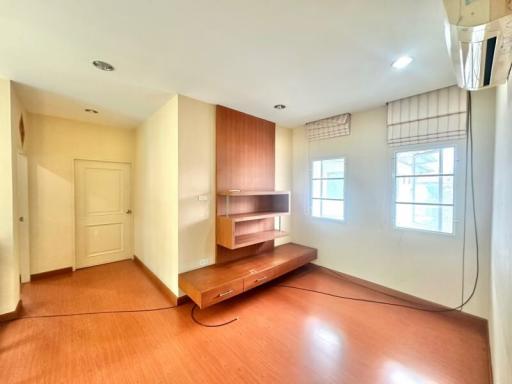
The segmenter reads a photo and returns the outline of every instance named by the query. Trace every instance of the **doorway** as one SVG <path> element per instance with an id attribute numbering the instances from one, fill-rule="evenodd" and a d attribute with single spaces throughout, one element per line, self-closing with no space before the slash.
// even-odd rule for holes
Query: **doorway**
<path id="1" fill-rule="evenodd" d="M 76 269 L 132 258 L 132 232 L 130 180 L 131 168 L 130 164 L 124 163 L 79 160 L 75 160 L 75 215 L 76 237 Z"/>

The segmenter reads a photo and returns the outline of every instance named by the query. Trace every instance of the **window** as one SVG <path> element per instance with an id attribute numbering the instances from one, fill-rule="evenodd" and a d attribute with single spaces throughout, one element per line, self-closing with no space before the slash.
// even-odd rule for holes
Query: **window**
<path id="1" fill-rule="evenodd" d="M 345 162 L 343 158 L 338 158 L 334 159 L 312 161 L 312 195 L 311 208 L 312 216 L 340 220 L 344 220 L 344 184 Z"/>
<path id="2" fill-rule="evenodd" d="M 445 147 L 443 148 L 403 152 L 397 152 L 395 159 L 395 226 L 400 227 L 447 233 L 453 233 L 454 195 L 454 177 L 455 147 Z"/>

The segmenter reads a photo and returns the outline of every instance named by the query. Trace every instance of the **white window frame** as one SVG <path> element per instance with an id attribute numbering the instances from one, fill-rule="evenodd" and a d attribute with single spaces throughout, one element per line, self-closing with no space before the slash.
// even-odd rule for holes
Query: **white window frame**
<path id="1" fill-rule="evenodd" d="M 347 162 L 345 156 L 328 156 L 330 157 L 315 158 L 310 160 L 310 167 L 309 188 L 310 192 L 309 201 L 309 208 L 310 216 L 314 219 L 333 221 L 339 223 L 344 223 L 346 219 L 347 214 L 346 203 L 346 191 L 345 182 L 347 178 Z M 314 198 L 313 197 L 313 180 L 343 180 L 343 199 Z M 313 178 L 314 167 L 313 165 L 315 161 L 327 161 L 330 160 L 343 160 L 344 166 L 344 178 Z M 313 200 L 326 200 L 343 201 L 343 217 L 341 218 L 326 217 L 322 216 L 317 216 L 313 215 Z M 322 168 L 321 173 L 322 175 Z"/>
<path id="2" fill-rule="evenodd" d="M 409 232 L 417 232 L 434 235 L 453 237 L 457 236 L 458 212 L 459 207 L 458 204 L 459 188 L 463 189 L 465 180 L 461 180 L 463 176 L 460 171 L 462 170 L 466 160 L 462 161 L 458 154 L 465 155 L 462 150 L 463 144 L 461 140 L 453 141 L 409 145 L 396 148 L 393 153 L 392 160 L 392 222 L 394 230 Z M 434 230 L 398 226 L 396 220 L 397 190 L 396 181 L 397 177 L 396 164 L 397 153 L 417 151 L 440 150 L 445 148 L 454 148 L 453 192 L 453 204 L 448 205 L 453 207 L 452 222 L 452 232 L 446 232 Z M 443 204 L 431 204 L 435 206 L 443 206 Z M 418 205 L 428 205 L 426 204 L 415 204 Z M 441 176 L 436 174 L 431 176 Z M 440 168 L 443 167 L 441 163 Z"/>

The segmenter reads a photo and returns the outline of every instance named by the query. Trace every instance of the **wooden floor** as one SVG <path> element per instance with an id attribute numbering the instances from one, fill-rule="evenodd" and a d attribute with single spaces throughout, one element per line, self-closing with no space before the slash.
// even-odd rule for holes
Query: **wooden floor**
<path id="1" fill-rule="evenodd" d="M 486 330 L 472 322 L 461 321 L 448 315 L 427 313 L 400 308 L 344 300 L 276 286 L 282 283 L 323 290 L 333 293 L 382 300 L 391 298 L 336 277 L 318 268 L 306 267 L 274 284 L 260 287 L 246 294 L 196 313 L 201 321 L 212 323 L 226 321 L 238 316 L 239 320 L 222 328 L 205 328 L 194 323 L 190 317 L 191 303 L 172 309 L 150 312 L 102 314 L 20 320 L 0 325 L 0 383 L 307 383 L 408 384 L 489 383 L 489 370 Z M 132 261 L 126 261 L 78 271 L 71 275 L 52 277 L 24 285 L 22 293 L 26 316 L 165 307 L 171 305 Z"/>

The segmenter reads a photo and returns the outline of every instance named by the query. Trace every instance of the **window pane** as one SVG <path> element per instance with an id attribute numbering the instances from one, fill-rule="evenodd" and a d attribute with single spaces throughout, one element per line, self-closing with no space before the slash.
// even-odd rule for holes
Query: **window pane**
<path id="1" fill-rule="evenodd" d="M 444 148 L 442 151 L 443 155 L 443 174 L 453 174 L 454 172 L 455 153 L 455 149 L 452 147 L 448 148 Z"/>
<path id="2" fill-rule="evenodd" d="M 313 199 L 312 202 L 312 215 L 317 217 L 321 217 L 321 201 L 317 199 Z"/>
<path id="3" fill-rule="evenodd" d="M 453 207 L 442 207 L 442 226 L 441 231 L 447 233 L 453 233 Z"/>
<path id="4" fill-rule="evenodd" d="M 312 197 L 315 198 L 320 198 L 321 196 L 321 180 L 313 180 L 312 183 Z"/>
<path id="5" fill-rule="evenodd" d="M 454 187 L 453 182 L 454 184 L 453 176 L 446 176 L 442 177 L 442 203 L 445 204 L 453 204 L 453 199 Z"/>
<path id="6" fill-rule="evenodd" d="M 340 219 L 340 220 L 344 218 L 344 202 L 342 201 L 322 200 L 322 217 L 336 219 Z"/>
<path id="7" fill-rule="evenodd" d="M 412 179 L 413 185 L 413 202 L 418 203 L 440 203 L 439 188 L 440 177 L 417 177 Z"/>
<path id="8" fill-rule="evenodd" d="M 407 204 L 396 204 L 396 225 L 399 227 L 436 231 L 440 231 L 439 224 L 440 206 L 426 206 Z"/>
<path id="9" fill-rule="evenodd" d="M 344 193 L 344 179 L 335 179 L 333 180 L 322 180 L 322 197 L 332 199 L 343 199 Z"/>
<path id="10" fill-rule="evenodd" d="M 313 164 L 313 178 L 321 178 L 321 161 L 314 161 Z"/>
<path id="11" fill-rule="evenodd" d="M 440 161 L 439 150 L 435 150 L 433 151 L 420 151 L 414 152 L 413 156 L 414 168 L 414 174 L 418 175 L 433 174 L 440 174 Z"/>
<path id="12" fill-rule="evenodd" d="M 396 172 L 397 176 L 406 175 L 412 175 L 414 174 L 412 165 L 413 163 L 413 158 L 412 156 L 413 152 L 402 152 L 396 154 Z"/>
<path id="13" fill-rule="evenodd" d="M 344 178 L 344 159 L 331 159 L 329 160 L 322 160 L 322 178 Z"/>
<path id="14" fill-rule="evenodd" d="M 396 180 L 396 201 L 401 202 L 413 202 L 413 178 L 407 177 L 397 177 Z"/>
<path id="15" fill-rule="evenodd" d="M 431 150 L 427 151 L 419 151 L 401 152 L 396 154 L 396 172 L 397 176 L 412 175 L 422 175 L 439 174 L 440 168 L 440 157 L 439 150 Z"/>

